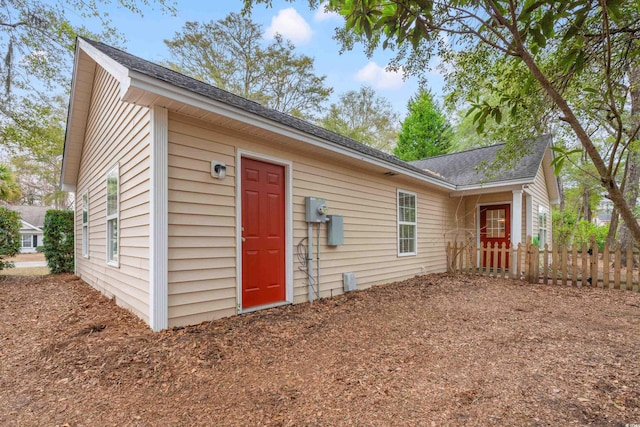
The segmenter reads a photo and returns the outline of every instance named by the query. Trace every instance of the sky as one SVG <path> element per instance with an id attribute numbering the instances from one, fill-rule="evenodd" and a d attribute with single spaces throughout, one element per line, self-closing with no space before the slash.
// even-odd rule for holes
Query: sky
<path id="1" fill-rule="evenodd" d="M 367 58 L 361 46 L 356 46 L 353 51 L 339 54 L 340 45 L 332 39 L 335 28 L 340 25 L 342 17 L 325 13 L 323 8 L 311 11 L 306 0 L 301 0 L 291 3 L 280 0 L 274 0 L 271 9 L 261 4 L 253 7 L 252 19 L 263 27 L 265 42 L 269 41 L 275 33 L 279 33 L 294 43 L 297 52 L 314 58 L 315 71 L 317 75 L 325 75 L 327 85 L 335 89 L 329 102 L 336 102 L 339 95 L 349 90 L 356 90 L 365 84 L 372 86 L 378 95 L 388 99 L 400 117 L 406 116 L 406 106 L 410 97 L 416 93 L 418 86 L 416 78 L 403 79 L 401 73 L 387 72 L 385 68 L 392 54 L 379 49 L 372 58 Z M 156 10 L 145 9 L 143 18 L 126 10 L 112 7 L 109 11 L 113 24 L 126 38 L 125 51 L 153 62 L 161 62 L 171 57 L 163 41 L 172 38 L 187 21 L 206 21 L 223 19 L 231 12 L 240 12 L 243 0 L 176 0 L 177 16 L 171 16 Z M 429 86 L 436 96 L 440 97 L 443 84 L 443 77 L 436 73 L 430 73 Z"/>

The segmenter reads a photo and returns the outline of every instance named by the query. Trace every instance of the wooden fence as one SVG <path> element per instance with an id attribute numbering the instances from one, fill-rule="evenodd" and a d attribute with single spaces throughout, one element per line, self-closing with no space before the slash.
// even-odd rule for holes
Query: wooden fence
<path id="1" fill-rule="evenodd" d="M 610 248 L 606 246 L 600 252 L 593 238 L 589 244 L 565 246 L 554 246 L 550 249 L 547 244 L 542 248 L 530 243 L 520 244 L 513 248 L 506 248 L 504 242 L 501 246 L 488 244 L 479 247 L 459 242 L 447 243 L 447 259 L 449 272 L 525 280 L 531 283 L 539 283 L 578 286 L 594 286 L 606 288 L 638 291 L 640 281 L 637 264 L 637 255 L 632 246 L 625 248 Z M 623 255 L 626 255 L 626 261 L 623 265 Z"/>

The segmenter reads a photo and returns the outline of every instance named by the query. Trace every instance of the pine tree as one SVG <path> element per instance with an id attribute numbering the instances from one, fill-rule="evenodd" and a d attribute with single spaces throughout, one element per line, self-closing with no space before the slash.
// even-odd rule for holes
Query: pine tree
<path id="1" fill-rule="evenodd" d="M 394 150 L 396 156 L 406 161 L 412 161 L 447 153 L 451 145 L 451 126 L 435 101 L 432 93 L 428 90 L 420 89 L 418 93 L 408 101 L 408 115 L 402 123 L 398 143 Z"/>

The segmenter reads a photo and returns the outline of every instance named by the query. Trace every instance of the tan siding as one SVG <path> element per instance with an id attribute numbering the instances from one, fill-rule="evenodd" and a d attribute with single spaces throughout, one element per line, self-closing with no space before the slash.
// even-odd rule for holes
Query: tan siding
<path id="1" fill-rule="evenodd" d="M 119 102 L 119 87 L 117 81 L 102 69 L 97 67 L 78 179 L 76 195 L 79 199 L 85 190 L 89 191 L 89 219 L 90 255 L 88 259 L 82 257 L 82 240 L 78 239 L 76 258 L 77 262 L 77 274 L 86 282 L 107 295 L 115 297 L 118 304 L 130 309 L 148 322 L 149 314 L 149 199 L 150 175 L 149 142 L 150 122 L 148 109 Z M 120 184 L 119 242 L 120 248 L 119 267 L 108 266 L 106 262 L 106 173 L 117 163 L 119 164 Z M 82 234 L 81 213 L 81 203 L 76 203 L 76 231 L 78 236 Z"/>
<path id="2" fill-rule="evenodd" d="M 529 188 L 532 195 L 532 212 L 533 236 L 537 236 L 539 231 L 539 226 L 538 207 L 541 206 L 545 207 L 548 211 L 547 222 L 547 242 L 551 247 L 552 239 L 551 240 L 552 232 L 551 209 L 549 201 L 549 195 L 546 184 L 544 168 L 541 166 L 538 171 L 534 184 Z"/>
<path id="3" fill-rule="evenodd" d="M 325 197 L 331 213 L 344 215 L 345 245 L 331 248 L 326 245 L 326 225 L 321 228 L 320 265 L 320 292 L 323 297 L 342 293 L 342 273 L 354 272 L 360 289 L 413 276 L 421 272 L 445 271 L 445 233 L 453 224 L 445 211 L 452 201 L 446 192 L 425 191 L 421 185 L 356 168 L 351 164 L 325 160 L 316 155 L 305 155 L 300 147 L 296 152 L 286 151 L 269 142 L 246 138 L 237 133 L 227 134 L 206 123 L 175 114 L 169 114 L 169 304 L 170 326 L 192 323 L 234 314 L 237 306 L 236 247 L 236 206 L 235 169 L 237 148 L 290 161 L 293 169 L 293 252 L 297 243 L 307 235 L 307 225 L 304 221 L 304 196 Z M 396 194 L 398 188 L 417 193 L 418 205 L 418 256 L 397 256 Z M 293 256 L 294 303 L 307 301 L 307 286 L 305 273 L 298 270 L 298 262 Z M 215 159 L 227 163 L 227 178 L 221 181 L 210 177 L 210 162 Z"/>

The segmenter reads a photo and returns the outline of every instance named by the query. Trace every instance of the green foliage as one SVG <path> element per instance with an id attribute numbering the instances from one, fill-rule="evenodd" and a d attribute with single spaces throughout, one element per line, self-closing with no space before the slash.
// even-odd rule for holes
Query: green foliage
<path id="1" fill-rule="evenodd" d="M 15 176 L 11 170 L 5 165 L 0 164 L 0 200 L 12 202 L 18 200 L 21 194 L 19 186 L 17 185 Z"/>
<path id="2" fill-rule="evenodd" d="M 0 69 L 0 83 L 4 90 L 0 90 L 0 137 L 3 148 L 9 150 L 12 166 L 18 171 L 19 183 L 24 203 L 43 203 L 64 206 L 66 202 L 66 194 L 54 188 L 59 175 L 66 116 L 66 110 L 76 37 L 81 36 L 99 39 L 110 44 L 121 45 L 125 41 L 104 9 L 116 7 L 126 9 L 135 14 L 141 14 L 143 9 L 154 4 L 167 13 L 175 13 L 171 0 L 28 0 L 0 0 L 0 53 L 3 59 Z M 91 20 L 98 23 L 99 32 L 91 32 L 82 22 Z"/>
<path id="3" fill-rule="evenodd" d="M 420 89 L 418 93 L 408 101 L 408 115 L 402 123 L 397 145 L 394 150 L 394 155 L 406 161 L 411 161 L 445 154 L 449 151 L 451 144 L 451 128 L 446 118 L 435 101 L 432 93 L 428 90 Z"/>
<path id="4" fill-rule="evenodd" d="M 582 245 L 583 243 L 590 244 L 591 240 L 591 236 L 595 236 L 596 242 L 600 251 L 604 250 L 604 247 L 609 229 L 608 225 L 600 226 L 596 226 L 595 224 L 585 220 L 577 220 L 574 212 L 566 210 L 562 211 L 554 209 L 552 213 L 553 241 L 553 245 L 564 246 L 574 244 Z"/>
<path id="5" fill-rule="evenodd" d="M 74 213 L 70 210 L 48 210 L 45 215 L 43 230 L 44 238 L 44 252 L 48 267 L 54 274 L 74 271 Z"/>
<path id="6" fill-rule="evenodd" d="M 16 212 L 0 206 L 0 270 L 8 268 L 14 267 L 13 263 L 5 260 L 5 258 L 10 258 L 15 256 L 19 253 L 21 245 L 20 224 L 20 215 Z"/>
<path id="7" fill-rule="evenodd" d="M 390 152 L 397 139 L 399 118 L 388 100 L 382 97 L 377 96 L 373 88 L 363 85 L 358 91 L 349 91 L 339 96 L 339 102 L 331 105 L 326 115 L 319 120 L 319 125 L 325 128 L 381 150 Z"/>
<path id="8" fill-rule="evenodd" d="M 264 46 L 262 27 L 254 22 L 247 16 L 231 13 L 224 19 L 205 23 L 187 22 L 181 32 L 175 34 L 172 40 L 164 40 L 174 60 L 168 63 L 170 67 L 198 79 L 280 111 L 300 117 L 309 118 L 321 110 L 322 104 L 327 100 L 333 89 L 325 86 L 325 76 L 316 76 L 313 70 L 315 61 L 310 56 L 294 54 L 295 46 L 276 35 L 274 42 Z"/>
<path id="9" fill-rule="evenodd" d="M 552 229 L 553 245 L 565 245 L 570 244 L 576 224 L 576 218 L 575 213 L 567 210 L 561 211 L 554 208 L 552 211 Z"/>

